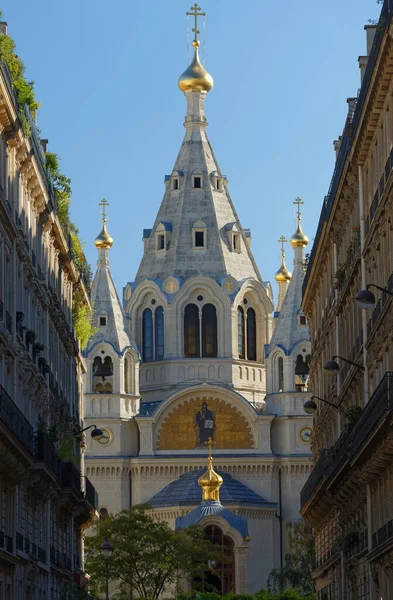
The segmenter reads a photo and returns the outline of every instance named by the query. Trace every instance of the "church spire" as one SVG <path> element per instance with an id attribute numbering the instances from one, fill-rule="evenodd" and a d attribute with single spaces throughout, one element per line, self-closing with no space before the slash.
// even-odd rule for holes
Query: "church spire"
<path id="1" fill-rule="evenodd" d="M 277 281 L 279 288 L 278 301 L 276 311 L 279 312 L 281 308 L 289 282 L 292 276 L 291 272 L 287 268 L 285 264 L 285 253 L 284 244 L 288 241 L 282 235 L 278 241 L 281 245 L 281 265 L 275 275 L 275 280 Z"/>
<path id="2" fill-rule="evenodd" d="M 211 76 L 204 68 L 200 62 L 198 49 L 200 45 L 198 38 L 199 31 L 198 28 L 198 17 L 201 16 L 203 17 L 207 14 L 199 11 L 201 10 L 196 2 L 191 8 L 191 12 L 186 13 L 187 16 L 194 15 L 195 23 L 193 30 L 194 34 L 194 38 L 192 45 L 194 48 L 194 56 L 192 62 L 180 77 L 177 84 L 182 92 L 196 91 L 208 93 L 212 88 L 214 84 L 213 78 Z"/>
<path id="3" fill-rule="evenodd" d="M 213 464 L 213 460 L 211 451 L 213 442 L 210 437 L 207 443 L 209 450 L 208 462 L 208 466 L 207 470 L 203 475 L 199 477 L 198 482 L 199 485 L 202 489 L 202 500 L 205 501 L 219 501 L 219 491 L 223 481 L 222 477 L 214 471 Z"/>
<path id="4" fill-rule="evenodd" d="M 99 206 L 102 206 L 102 229 L 100 233 L 96 238 L 94 242 L 95 246 L 100 250 L 109 250 L 112 246 L 114 242 L 113 238 L 109 234 L 106 228 L 106 207 L 110 205 L 104 197 L 99 204 Z"/>

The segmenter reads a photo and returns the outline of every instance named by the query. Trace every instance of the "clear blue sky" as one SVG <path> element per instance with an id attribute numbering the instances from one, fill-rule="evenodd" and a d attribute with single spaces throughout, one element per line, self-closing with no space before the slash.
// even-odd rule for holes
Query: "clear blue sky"
<path id="1" fill-rule="evenodd" d="M 110 203 L 108 225 L 115 242 L 111 252 L 111 269 L 120 293 L 126 282 L 134 279 L 142 254 L 142 229 L 152 227 L 164 190 L 164 174 L 170 174 L 182 140 L 186 100 L 177 87 L 177 79 L 187 65 L 187 16 L 192 0 L 116 0 L 109 2 L 102 0 L 2 0 L 0 4 L 18 51 L 26 65 L 27 78 L 35 81 L 36 96 L 42 105 L 37 119 L 43 136 L 49 139 L 49 150 L 60 154 L 63 172 L 73 180 L 72 217 L 86 243 L 85 252 L 95 271 L 96 253 L 93 241 L 100 229 L 99 200 L 105 196 Z M 357 59 L 367 50 L 363 26 L 381 11 L 375 0 L 284 0 L 278 1 L 256 0 L 201 0 L 200 4 L 206 12 L 206 66 L 216 82 L 205 103 L 209 123 L 208 134 L 221 168 L 229 180 L 229 189 L 244 228 L 252 228 L 252 248 L 264 280 L 272 280 L 279 265 L 279 236 L 290 237 L 296 227 L 292 201 L 299 195 L 304 199 L 304 231 L 313 239 L 323 198 L 327 192 L 334 165 L 333 140 L 341 133 L 347 109 L 346 98 L 356 95 L 360 80 Z M 292 250 L 288 247 L 287 266 L 292 267 Z"/>

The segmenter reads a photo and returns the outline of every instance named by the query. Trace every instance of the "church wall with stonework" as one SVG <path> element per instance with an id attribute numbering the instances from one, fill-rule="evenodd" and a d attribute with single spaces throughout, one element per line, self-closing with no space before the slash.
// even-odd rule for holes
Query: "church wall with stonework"
<path id="1" fill-rule="evenodd" d="M 312 395 L 307 389 L 310 346 L 308 328 L 300 307 L 304 267 L 304 250 L 308 240 L 301 230 L 299 210 L 298 228 L 290 240 L 294 250 L 293 276 L 286 267 L 282 250 L 282 264 L 275 277 L 279 284 L 279 300 L 274 312 L 271 284 L 263 280 L 251 251 L 249 231 L 242 228 L 229 192 L 227 179 L 221 172 L 206 133 L 207 122 L 203 105 L 213 82 L 199 62 L 196 43 L 194 61 L 178 84 L 185 94 L 187 105 L 184 140 L 170 176 L 166 176 L 164 195 L 153 225 L 143 232 L 143 255 L 136 279 L 125 284 L 122 306 L 109 271 L 109 252 L 113 242 L 103 222 L 103 230 L 95 241 L 99 254 L 92 292 L 98 329 L 86 349 L 85 426 L 95 424 L 106 433 L 99 443 L 88 439 L 85 460 L 86 473 L 100 492 L 100 510 L 113 513 L 140 503 L 149 503 L 156 519 L 165 519 L 173 528 L 195 517 L 203 528 L 213 524 L 234 542 L 234 593 L 255 592 L 266 586 L 271 569 L 280 565 L 280 555 L 287 551 L 287 524 L 299 518 L 300 491 L 312 467 L 310 450 L 311 418 L 304 413 L 303 404 Z M 211 437 L 215 475 L 221 482 L 215 498 L 206 499 L 199 485 L 206 470 L 209 441 Z M 194 321 L 185 321 L 191 303 Z M 280 549 L 280 518 L 284 545 Z"/>

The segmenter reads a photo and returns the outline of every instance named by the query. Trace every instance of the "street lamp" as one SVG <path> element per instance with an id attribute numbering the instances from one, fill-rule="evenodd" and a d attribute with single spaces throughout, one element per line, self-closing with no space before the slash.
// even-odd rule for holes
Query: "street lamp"
<path id="1" fill-rule="evenodd" d="M 341 402 L 338 404 L 331 403 L 331 402 L 324 399 L 316 396 L 312 396 L 310 400 L 306 401 L 304 405 L 304 409 L 307 414 L 312 415 L 317 411 L 317 404 L 313 401 L 314 398 L 319 400 L 337 409 L 339 408 Z"/>
<path id="2" fill-rule="evenodd" d="M 385 293 L 390 296 L 393 296 L 393 292 L 390 291 L 386 288 L 381 287 L 375 284 L 368 284 L 364 290 L 360 290 L 355 296 L 355 300 L 358 306 L 363 309 L 368 309 L 372 308 L 375 304 L 375 297 L 373 293 L 368 288 L 373 287 Z"/>
<path id="3" fill-rule="evenodd" d="M 102 430 L 96 427 L 96 425 L 91 425 L 74 433 L 74 436 L 77 437 L 81 435 L 81 434 L 89 429 L 93 428 L 93 431 L 91 432 L 91 436 L 94 441 L 99 441 L 103 436 L 104 435 Z"/>
<path id="4" fill-rule="evenodd" d="M 100 549 L 100 553 L 103 558 L 104 558 L 106 565 L 106 600 L 109 600 L 108 581 L 109 583 L 109 561 L 113 554 L 113 546 L 110 542 L 107 537 L 104 537 L 104 541 L 101 546 Z"/>
<path id="5" fill-rule="evenodd" d="M 363 371 L 365 370 L 364 366 L 361 365 L 353 362 L 340 356 L 333 356 L 331 360 L 326 363 L 323 368 L 324 372 L 328 375 L 331 376 L 336 375 L 339 373 L 340 369 L 339 365 L 335 360 L 335 359 L 339 359 L 352 365 Z"/>

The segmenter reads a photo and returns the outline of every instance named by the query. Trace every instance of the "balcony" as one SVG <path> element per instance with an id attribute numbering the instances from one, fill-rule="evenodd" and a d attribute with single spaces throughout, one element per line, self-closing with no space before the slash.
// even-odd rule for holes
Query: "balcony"
<path id="1" fill-rule="evenodd" d="M 332 448 L 323 450 L 319 459 L 304 486 L 301 492 L 301 505 L 302 509 L 310 499 L 315 491 L 325 487 L 329 480 L 339 468 L 343 468 L 350 459 L 354 458 L 355 454 L 360 450 L 361 446 L 369 441 L 377 425 L 393 412 L 393 373 L 387 372 L 383 378 L 364 409 L 363 413 L 357 423 L 351 427 L 346 427 Z M 379 436 L 379 442 L 383 439 Z"/>
<path id="2" fill-rule="evenodd" d="M 51 469 L 61 482 L 63 478 L 63 468 L 64 464 L 58 456 L 53 443 L 42 431 L 38 431 L 35 435 L 35 455 L 37 459 L 46 463 Z"/>
<path id="3" fill-rule="evenodd" d="M 393 541 L 393 518 L 376 531 L 372 536 L 372 550 L 376 549 L 383 544 L 388 541 Z"/>
<path id="4" fill-rule="evenodd" d="M 13 401 L 4 388 L 0 384 L 0 419 L 5 423 L 12 433 L 25 448 L 31 453 L 33 453 L 33 430 L 32 426 Z"/>

